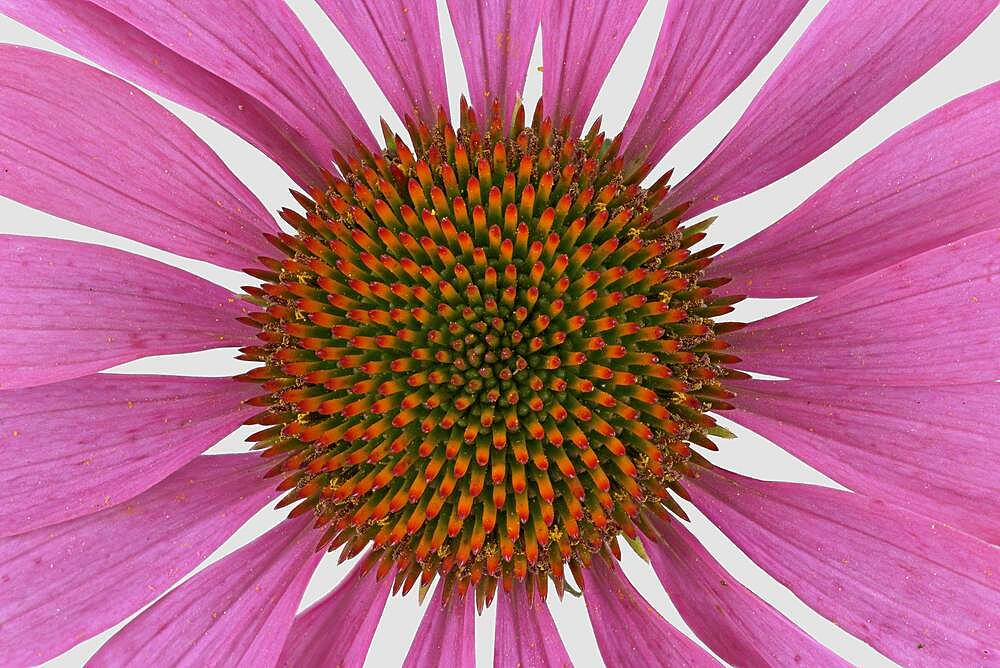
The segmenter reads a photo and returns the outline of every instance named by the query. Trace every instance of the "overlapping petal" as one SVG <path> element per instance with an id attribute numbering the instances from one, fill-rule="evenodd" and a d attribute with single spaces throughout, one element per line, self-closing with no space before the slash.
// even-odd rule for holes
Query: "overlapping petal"
<path id="1" fill-rule="evenodd" d="M 448 7 L 466 73 L 472 106 L 489 115 L 495 102 L 499 103 L 502 116 L 505 120 L 510 118 L 515 104 L 522 92 L 533 47 L 541 19 L 543 3 L 532 0 L 497 0 L 490 2 L 469 2 L 465 0 L 448 0 Z"/>
<path id="2" fill-rule="evenodd" d="M 995 435 L 1000 431 L 1000 383 L 931 387 L 874 387 L 833 385 L 817 382 L 748 380 L 732 384 L 738 395 L 738 410 L 727 413 L 727 417 L 759 433 L 837 481 L 858 492 L 888 500 L 908 509 L 948 524 L 994 544 L 1000 544 L 1000 515 L 987 511 L 1000 496 L 1000 446 Z"/>
<path id="3" fill-rule="evenodd" d="M 706 471 L 687 485 L 695 504 L 751 558 L 817 611 L 902 665 L 981 665 L 993 656 L 1000 644 L 1000 630 L 994 614 L 1000 606 L 1000 549 L 944 525 L 867 496 L 809 485 L 757 481 L 720 470 Z"/>
<path id="4" fill-rule="evenodd" d="M 121 621 L 161 593 L 207 557 L 275 494 L 260 478 L 265 470 L 259 457 L 249 455 L 202 456 L 127 503 L 93 514 L 16 536 L 0 538 L 0 580 L 5 594 L 0 598 L 0 654 L 7 665 L 38 664 Z"/>
<path id="5" fill-rule="evenodd" d="M 832 0 L 812 23 L 756 97 L 730 133 L 702 163 L 669 194 L 668 205 L 693 200 L 690 216 L 768 185 L 811 161 L 847 135 L 955 48 L 998 5 L 996 0 Z"/>
<path id="6" fill-rule="evenodd" d="M 1000 378 L 1000 359 L 994 349 L 1000 333 L 1000 230 L 979 233 L 907 259 L 824 294 L 800 306 L 759 321 L 727 337 L 742 360 L 740 368 L 773 375 L 821 383 L 911 386 L 929 386 L 986 382 Z"/>
<path id="7" fill-rule="evenodd" d="M 529 597 L 523 583 L 515 582 L 509 593 L 502 590 L 498 593 L 495 633 L 494 666 L 522 666 L 526 668 L 560 668 L 571 667 L 572 663 L 556 628 L 546 602 L 537 596 Z"/>
<path id="8" fill-rule="evenodd" d="M 627 156 L 633 162 L 658 163 L 674 144 L 713 110 L 742 83 L 786 31 L 807 2 L 801 0 L 670 0 L 651 63 L 638 98 L 624 130 L 624 145 Z"/>
<path id="9" fill-rule="evenodd" d="M 443 604 L 443 583 L 438 585 L 434 595 L 426 607 L 425 613 L 403 664 L 403 668 L 422 668 L 426 666 L 448 665 L 457 668 L 475 668 L 475 597 L 471 595 L 461 597 L 455 594 L 450 597 L 447 603 Z"/>
<path id="10" fill-rule="evenodd" d="M 550 0 L 541 18 L 543 59 L 543 100 L 546 113 L 560 123 L 567 114 L 573 118 L 572 133 L 580 133 L 601 87 L 621 49 L 646 4 L 646 0 Z"/>
<path id="11" fill-rule="evenodd" d="M 433 124 L 439 107 L 448 108 L 448 102 L 436 2 L 432 0 L 382 0 L 375 2 L 360 0 L 318 0 L 321 6 L 362 60 L 400 117 L 407 116 Z"/>
<path id="12" fill-rule="evenodd" d="M 758 297 L 802 297 L 820 294 L 873 271 L 970 234 L 1000 227 L 1000 122 L 1000 84 L 993 84 L 949 103 L 902 130 L 841 173 L 782 220 L 718 257 L 711 268 L 714 274 L 736 277 L 725 289 Z"/>
<path id="13" fill-rule="evenodd" d="M 316 540 L 311 517 L 303 516 L 283 522 L 248 545 L 218 561 L 170 592 L 113 636 L 92 659 L 89 665 L 114 667 L 126 665 L 214 666 L 233 665 L 272 666 L 277 661 L 292 624 L 302 595 L 324 552 L 315 550 Z"/>
<path id="14" fill-rule="evenodd" d="M 186 59 L 252 96 L 305 139 L 310 160 L 321 166 L 331 165 L 331 148 L 350 152 L 355 135 L 372 149 L 377 145 L 359 110 L 315 42 L 284 0 L 256 0 L 252 3 L 241 0 L 89 0 L 122 19 Z"/>
<path id="15" fill-rule="evenodd" d="M 183 466 L 238 426 L 256 410 L 241 403 L 257 388 L 225 378 L 194 378 L 97 374 L 39 387 L 0 392 L 0 536 L 21 533 L 106 509 L 138 495 Z"/>
<path id="16" fill-rule="evenodd" d="M 663 619 L 630 583 L 617 563 L 609 564 L 600 556 L 594 558 L 585 583 L 584 594 L 588 612 L 604 663 L 610 666 L 646 666 L 665 665 L 683 667 L 720 665 L 709 654 Z"/>
<path id="17" fill-rule="evenodd" d="M 0 11 L 130 81 L 206 115 L 232 130 L 264 152 L 301 185 L 315 182 L 318 175 L 317 159 L 322 158 L 322 165 L 329 163 L 329 156 L 310 156 L 308 143 L 289 124 L 277 116 L 268 106 L 223 78 L 189 60 L 112 13 L 87 1 L 75 0 L 0 0 Z"/>
<path id="18" fill-rule="evenodd" d="M 392 586 L 392 578 L 376 580 L 374 572 L 364 573 L 362 563 L 353 568 L 337 588 L 296 617 L 277 664 L 282 667 L 295 668 L 302 666 L 363 666 Z"/>
<path id="19" fill-rule="evenodd" d="M 0 44 L 0 116 L 5 120 L 0 130 L 0 194 L 68 220 L 127 237 L 178 254 L 237 269 L 251 265 L 269 247 L 261 233 L 278 231 L 272 217 L 202 140 L 163 107 L 127 83 L 77 61 L 30 48 Z"/>
<path id="20" fill-rule="evenodd" d="M 716 654 L 733 665 L 761 667 L 802 664 L 808 666 L 849 666 L 845 661 L 810 637 L 780 613 L 733 578 L 709 553 L 699 541 L 678 522 L 651 517 L 651 522 L 659 535 L 656 542 L 643 536 L 643 543 L 658 577 L 687 624 Z"/>
<path id="21" fill-rule="evenodd" d="M 245 313 L 242 302 L 228 291 L 187 273 L 153 260 L 106 247 L 46 238 L 0 235 L 0 372 L 0 390 L 27 387 L 78 377 L 148 355 L 188 352 L 242 344 L 250 340 L 250 329 L 234 320 Z"/>

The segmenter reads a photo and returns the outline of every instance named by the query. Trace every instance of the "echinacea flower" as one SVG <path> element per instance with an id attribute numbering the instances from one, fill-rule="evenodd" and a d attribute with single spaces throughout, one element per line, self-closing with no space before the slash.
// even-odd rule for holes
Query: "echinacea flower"
<path id="1" fill-rule="evenodd" d="M 704 213 L 790 174 L 837 143 L 958 45 L 998 4 L 989 0 L 830 0 L 722 142 L 681 182 L 652 171 L 670 148 L 736 88 L 789 27 L 806 1 L 670 0 L 640 98 L 620 135 L 583 124 L 645 0 L 447 2 L 471 93 L 451 119 L 435 1 L 317 0 L 367 67 L 404 124 L 378 139 L 305 28 L 282 0 L 0 0 L 1 11 L 123 78 L 42 50 L 0 45 L 0 194 L 62 218 L 251 276 L 242 296 L 159 261 L 98 245 L 27 236 L 0 236 L 0 664 L 38 664 L 142 610 L 100 649 L 92 665 L 361 666 L 390 594 L 431 590 L 406 666 L 473 666 L 476 609 L 496 605 L 495 665 L 560 666 L 571 662 L 544 599 L 580 587 L 607 666 L 715 665 L 717 659 L 664 620 L 630 583 L 618 561 L 622 548 L 643 552 L 685 621 L 715 656 L 735 665 L 842 665 L 842 660 L 729 575 L 685 526 L 690 502 L 800 600 L 891 659 L 907 665 L 986 665 L 1000 652 L 998 428 L 1000 424 L 1000 83 L 982 88 L 927 114 L 860 159 L 770 228 L 718 256 Z M 133 83 L 208 116 L 259 148 L 301 186 L 278 223 L 203 141 Z M 711 414 L 723 411 L 850 489 L 751 479 L 712 465 L 703 454 L 731 435 Z M 142 357 L 229 347 L 257 366 L 234 379 L 104 374 L 100 371 Z M 290 517 L 252 542 L 170 589 L 277 496 Z M 302 593 L 328 550 L 357 562 L 336 589 L 299 614 Z M 748 326 L 719 319 L 745 296 L 815 298 Z M 520 97 L 539 25 L 544 63 L 542 101 L 527 107 Z M 200 454 L 243 423 L 259 426 L 243 454 Z"/>

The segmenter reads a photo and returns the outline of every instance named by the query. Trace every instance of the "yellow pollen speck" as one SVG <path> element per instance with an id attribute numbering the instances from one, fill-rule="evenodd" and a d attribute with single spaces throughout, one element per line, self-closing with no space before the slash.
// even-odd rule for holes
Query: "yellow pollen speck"
<path id="1" fill-rule="evenodd" d="M 497 34 L 495 42 L 497 47 L 501 52 L 505 52 L 509 51 L 512 38 L 509 31 L 502 31 Z"/>
<path id="2" fill-rule="evenodd" d="M 130 410 L 131 409 L 134 407 L 134 402 L 130 400 L 128 401 L 127 402 L 127 406 Z"/>
<path id="3" fill-rule="evenodd" d="M 13 438 L 14 437 L 18 437 L 20 435 L 19 432 L 20 431 L 14 430 L 12 433 Z"/>

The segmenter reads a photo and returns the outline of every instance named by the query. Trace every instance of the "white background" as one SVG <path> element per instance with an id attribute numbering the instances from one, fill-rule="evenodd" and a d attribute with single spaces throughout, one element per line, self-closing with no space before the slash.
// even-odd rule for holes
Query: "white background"
<path id="1" fill-rule="evenodd" d="M 805 168 L 754 194 L 719 208 L 712 240 L 732 245 L 780 218 L 842 169 L 897 130 L 952 99 L 1000 78 L 1000 12 L 995 12 L 964 44 L 847 138 Z M 854 663 L 865 666 L 893 666 L 891 662 L 806 607 L 794 595 L 753 564 L 739 549 L 688 505 L 694 520 L 693 530 L 732 574 L 810 633 Z M 675 183 L 700 161 L 732 125 L 771 72 L 825 2 L 812 0 L 786 35 L 745 82 L 724 103 L 670 152 L 661 167 L 676 167 Z M 0 197 L 0 232 L 40 235 L 94 242 L 125 249 L 183 267 L 234 290 L 247 282 L 243 275 L 165 253 L 131 241 L 54 218 Z M 667 0 L 650 0 L 597 100 L 592 118 L 602 113 L 605 129 L 621 129 L 643 80 L 664 12 Z M 205 139 L 271 211 L 292 204 L 286 190 L 293 185 L 269 160 L 229 131 L 201 115 L 161 100 Z M 378 117 L 383 116 L 399 130 L 400 123 L 361 63 L 313 0 L 288 0 L 333 63 L 378 137 Z M 723 443 L 723 450 L 709 459 L 738 472 L 762 478 L 836 485 L 764 439 L 726 422 L 740 437 Z M 368 666 L 399 666 L 421 617 L 415 594 L 391 598 L 367 659 Z M 553 596 L 549 603 L 572 659 L 579 668 L 602 665 L 582 600 L 568 596 L 561 602 Z M 121 366 L 114 371 L 226 376 L 240 369 L 227 350 L 150 359 Z M 623 565 L 636 586 L 666 619 L 688 632 L 649 567 L 632 554 L 627 554 Z M 454 35 L 442 0 L 441 23 L 448 82 L 453 104 L 467 89 Z M 238 548 L 280 521 L 283 514 L 265 509 L 212 555 L 205 566 Z M 1 16 L 0 41 L 36 46 L 75 57 L 64 48 Z M 348 571 L 329 558 L 318 569 L 306 593 L 303 608 L 322 596 Z M 81 666 L 116 629 L 109 630 L 46 664 L 50 666 Z M 476 621 L 479 666 L 492 665 L 493 613 L 489 611 Z M 737 314 L 743 321 L 767 315 L 803 300 L 752 300 Z M 541 92 L 541 41 L 536 43 L 524 97 L 531 105 Z M 244 429 L 217 446 L 211 452 L 242 452 Z"/>

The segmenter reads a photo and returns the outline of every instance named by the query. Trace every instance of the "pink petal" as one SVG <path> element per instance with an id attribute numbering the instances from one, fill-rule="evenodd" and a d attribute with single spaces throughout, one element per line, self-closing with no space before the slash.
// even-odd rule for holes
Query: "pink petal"
<path id="1" fill-rule="evenodd" d="M 995 353 L 1000 324 L 1000 230 L 977 234 L 910 258 L 828 292 L 807 303 L 752 324 L 747 328 L 727 337 L 742 360 L 740 368 L 807 381 L 873 385 L 931 385 L 988 382 L 1000 377 L 1000 358 Z"/>
<path id="2" fill-rule="evenodd" d="M 261 233 L 279 230 L 262 205 L 233 175 L 207 145 L 163 107 L 127 83 L 80 62 L 43 51 L 0 44 L 0 114 L 5 120 L 0 136 L 0 195 L 84 225 L 125 236 L 169 251 L 236 269 L 249 266 L 270 247 Z"/>
<path id="3" fill-rule="evenodd" d="M 823 9 L 765 85 L 733 129 L 708 158 L 670 193 L 667 206 L 691 200 L 695 202 L 687 215 L 694 215 L 770 184 L 811 161 L 847 135 L 960 44 L 996 6 L 996 0 L 898 0 L 890 7 L 867 0 L 834 0 Z"/>
<path id="4" fill-rule="evenodd" d="M 291 628 L 303 593 L 324 552 L 316 550 L 317 533 L 312 527 L 313 517 L 307 515 L 283 522 L 246 546 L 220 560 L 170 592 L 113 636 L 89 663 L 94 666 L 159 665 L 221 666 L 230 665 L 274 666 Z"/>
<path id="5" fill-rule="evenodd" d="M 978 665 L 1000 646 L 1000 631 L 995 612 L 1000 609 L 1000 550 L 949 527 L 866 496 L 811 485 L 764 482 L 717 470 L 704 472 L 687 486 L 697 506 L 757 563 L 814 609 L 894 660 L 905 665 Z"/>
<path id="6" fill-rule="evenodd" d="M 100 246 L 47 238 L 0 235 L 0 338 L 0 389 L 27 387 L 78 377 L 144 356 L 204 350 L 217 347 L 240 345 L 249 340 L 250 328 L 234 320 L 245 313 L 242 302 L 226 290 L 187 273 L 148 258 Z"/>
<path id="7" fill-rule="evenodd" d="M 774 0 L 764 3 L 752 0 L 707 1 L 703 0 L 671 0 L 668 5 L 651 64 L 639 96 L 624 130 L 625 151 L 634 162 L 658 163 L 674 144 L 729 96 L 760 62 L 785 32 L 806 3 L 806 0 Z"/>
<path id="8" fill-rule="evenodd" d="M 267 464 L 254 455 L 202 456 L 131 501 L 97 513 L 13 537 L 0 538 L 0 585 L 5 593 L 0 599 L 0 654 L 7 665 L 38 664 L 57 654 L 117 623 L 153 599 L 206 558 L 274 495 L 270 485 L 260 483 Z"/>
<path id="9" fill-rule="evenodd" d="M 303 138 L 266 106 L 239 88 L 178 54 L 118 17 L 90 3 L 77 0 L 0 0 L 0 12 L 5 14 L 138 85 L 204 114 L 232 130 L 260 149 L 302 185 L 315 181 L 318 173 L 317 165 L 306 153 L 308 146 Z M 323 164 L 328 163 L 328 156 L 323 156 Z"/>
<path id="10" fill-rule="evenodd" d="M 443 584 L 439 584 L 432 599 L 427 605 L 422 621 L 412 642 L 402 668 L 423 668 L 427 666 L 447 665 L 451 668 L 475 668 L 475 595 L 460 597 L 454 592 L 446 605 L 442 605 Z"/>
<path id="11" fill-rule="evenodd" d="M 377 145 L 359 110 L 315 42 L 283 0 L 90 0 L 95 4 L 121 18 L 186 59 L 257 99 L 306 141 L 309 159 L 322 166 L 331 165 L 331 148 L 347 153 L 353 152 L 352 136 L 356 136 L 372 149 Z"/>
<path id="12" fill-rule="evenodd" d="M 578 2 L 574 0 L 551 0 L 542 18 L 543 80 L 543 99 L 546 113 L 559 122 L 569 114 L 573 119 L 573 132 L 577 134 L 581 132 L 600 89 L 621 49 L 646 4 L 646 0 L 598 0 L 594 2 Z"/>
<path id="13" fill-rule="evenodd" d="M 194 378 L 98 374 L 38 387 L 0 393 L 0 536 L 21 533 L 106 509 L 140 494 L 193 459 L 229 433 L 258 410 L 240 403 L 260 389 L 225 378 Z"/>
<path id="14" fill-rule="evenodd" d="M 973 385 L 929 387 L 844 386 L 794 381 L 753 381 L 734 383 L 739 409 L 725 415 L 762 435 L 849 488 L 871 496 L 882 498 L 995 544 L 1000 544 L 1000 514 L 983 511 L 1000 500 L 1000 446 L 995 435 L 1000 431 L 1000 384 L 990 382 Z"/>
<path id="15" fill-rule="evenodd" d="M 558 668 L 571 667 L 572 663 L 557 630 L 546 602 L 535 595 L 529 599 L 524 584 L 516 581 L 509 594 L 500 589 L 497 602 L 494 654 L 494 666 L 519 666 L 525 668 Z"/>
<path id="16" fill-rule="evenodd" d="M 434 124 L 439 107 L 449 108 L 436 4 L 435 0 L 382 0 L 375 2 L 360 0 L 318 0 L 321 6 L 362 60 L 400 117 L 408 116 Z"/>
<path id="17" fill-rule="evenodd" d="M 595 556 L 588 571 L 584 588 L 584 596 L 588 612 L 601 654 L 608 666 L 626 666 L 638 668 L 648 666 L 719 666 L 709 654 L 667 622 L 634 588 L 617 563 L 609 564 L 600 556 Z"/>
<path id="18" fill-rule="evenodd" d="M 758 297 L 792 297 L 817 295 L 908 257 L 977 232 L 1000 227 L 1000 214 L 995 206 L 1000 197 L 1000 84 L 994 84 L 951 102 L 904 129 L 846 169 L 789 215 L 718 258 L 712 268 L 713 274 L 738 277 L 725 289 Z"/>
<path id="19" fill-rule="evenodd" d="M 733 578 L 679 522 L 649 517 L 661 538 L 655 543 L 643 535 L 643 543 L 658 577 L 686 623 L 716 654 L 734 666 L 787 666 L 799 664 L 810 666 L 849 666 L 845 661 L 810 637 L 780 613 Z"/>
<path id="20" fill-rule="evenodd" d="M 364 662 L 391 590 L 392 578 L 376 579 L 374 573 L 363 573 L 360 563 L 348 575 L 336 589 L 296 617 L 277 665 L 291 668 L 301 666 L 362 666 Z"/>
<path id="21" fill-rule="evenodd" d="M 464 66 L 470 91 L 470 103 L 482 114 L 490 114 L 495 101 L 499 101 L 502 116 L 505 120 L 511 118 L 515 104 L 522 92 L 533 47 L 540 23 L 543 3 L 530 0 L 496 0 L 489 2 L 469 2 L 465 0 L 448 0 L 448 7 Z"/>

